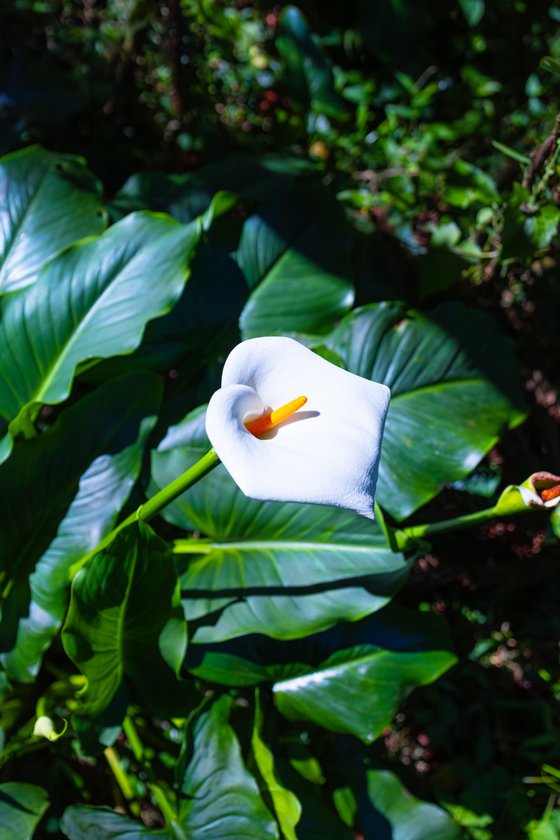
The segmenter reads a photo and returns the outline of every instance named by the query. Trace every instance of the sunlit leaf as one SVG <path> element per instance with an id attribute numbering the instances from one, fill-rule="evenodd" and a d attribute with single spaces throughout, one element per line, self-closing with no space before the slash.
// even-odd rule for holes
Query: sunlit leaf
<path id="1" fill-rule="evenodd" d="M 498 332 L 492 320 L 485 314 L 454 303 L 442 305 L 430 313 L 411 312 L 402 303 L 381 303 L 360 308 L 346 317 L 324 342 L 341 356 L 349 371 L 389 386 L 393 394 L 384 436 L 377 494 L 379 503 L 397 518 L 404 518 L 435 495 L 444 484 L 457 480 L 473 470 L 506 429 L 517 426 L 525 418 L 525 404 L 511 342 Z"/>
<path id="2" fill-rule="evenodd" d="M 355 291 L 349 279 L 349 244 L 340 209 L 327 193 L 316 189 L 290 193 L 275 202 L 266 205 L 245 222 L 238 251 L 239 262 L 253 291 L 242 312 L 240 326 L 243 338 L 297 332 L 320 335 L 329 331 L 333 325 L 352 305 Z"/>
<path id="3" fill-rule="evenodd" d="M 367 789 L 369 799 L 372 805 L 390 823 L 393 840 L 461 840 L 463 833 L 444 810 L 433 804 L 416 799 L 405 789 L 396 775 L 387 771 L 369 770 L 367 774 Z"/>
<path id="4" fill-rule="evenodd" d="M 49 257 L 82 237 L 99 233 L 105 226 L 105 218 L 101 206 L 101 188 L 99 183 L 85 167 L 81 159 L 68 155 L 55 154 L 34 146 L 0 158 L 0 195 L 2 199 L 0 206 L 0 294 L 20 289 L 34 282 L 41 267 Z"/>
<path id="5" fill-rule="evenodd" d="M 176 301 L 188 276 L 190 260 L 200 233 L 199 223 L 183 226 L 162 215 L 137 214 L 128 217 L 100 237 L 87 240 L 63 252 L 46 265 L 37 281 L 31 288 L 5 298 L 0 313 L 0 416 L 11 422 L 12 435 L 25 428 L 35 417 L 41 405 L 59 403 L 68 396 L 76 369 L 81 364 L 91 365 L 97 359 L 130 352 L 139 344 L 147 322 L 167 312 Z"/>
<path id="6" fill-rule="evenodd" d="M 245 497 L 221 466 L 165 509 L 163 517 L 182 528 L 199 531 L 208 537 L 208 541 L 177 543 L 178 554 L 188 552 L 189 562 L 181 578 L 184 605 L 188 618 L 197 621 L 194 641 L 212 642 L 250 633 L 261 633 L 277 638 L 289 639 L 324 629 L 340 619 L 357 619 L 380 608 L 403 583 L 408 571 L 408 563 L 399 555 L 391 552 L 382 535 L 369 520 L 347 512 L 323 507 L 256 502 Z M 204 429 L 204 412 L 202 408 L 190 414 L 181 425 L 173 427 L 152 456 L 153 491 L 181 473 L 210 448 Z"/>

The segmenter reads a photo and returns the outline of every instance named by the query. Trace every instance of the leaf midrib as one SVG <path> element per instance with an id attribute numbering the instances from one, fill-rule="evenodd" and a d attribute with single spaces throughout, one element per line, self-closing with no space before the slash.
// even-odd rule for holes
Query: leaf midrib
<path id="1" fill-rule="evenodd" d="M 111 276 L 102 291 L 95 299 L 93 304 L 85 315 L 79 322 L 75 323 L 66 340 L 54 357 L 48 370 L 48 375 L 42 382 L 37 392 L 29 398 L 25 405 L 43 402 L 44 397 L 65 360 L 83 332 L 84 328 L 99 311 L 103 306 L 103 299 L 112 292 L 124 270 L 133 265 L 139 255 L 137 249 L 133 257 L 120 267 L 115 274 Z M 101 234 L 101 236 L 90 239 L 97 245 L 105 234 Z M 67 384 L 64 395 L 59 398 L 64 399 L 68 394 L 69 389 Z M 79 360 L 73 367 L 73 373 L 78 364 L 84 360 Z M 100 358 L 107 358 L 106 355 Z"/>
<path id="2" fill-rule="evenodd" d="M 51 161 L 48 167 L 46 167 L 38 183 L 38 186 L 24 210 L 13 227 L 8 241 L 8 245 L 4 252 L 5 256 L 0 267 L 0 278 L 6 275 L 5 268 L 18 240 L 20 236 L 23 225 L 38 197 L 44 187 L 46 181 L 52 173 L 52 170 L 57 161 Z"/>
<path id="3" fill-rule="evenodd" d="M 124 645 L 123 641 L 124 637 L 124 625 L 126 617 L 128 604 L 129 601 L 138 561 L 138 557 L 139 551 L 138 546 L 135 542 L 133 549 L 133 557 L 131 567 L 129 570 L 128 580 L 125 592 L 118 615 L 116 639 L 116 650 L 119 657 L 119 668 L 121 680 L 124 676 L 126 671 L 125 664 Z"/>
<path id="4" fill-rule="evenodd" d="M 250 549 L 257 550 L 267 550 L 314 551 L 318 550 L 325 551 L 337 551 L 367 553 L 374 551 L 389 552 L 389 547 L 374 545 L 343 543 L 299 541 L 285 540 L 256 541 L 248 540 L 241 540 L 239 541 L 226 541 L 222 542 L 214 541 L 204 544 L 211 546 L 213 550 L 223 550 L 221 551 Z"/>
<path id="5" fill-rule="evenodd" d="M 496 391 L 500 389 L 493 385 L 492 381 L 479 375 L 471 378 L 455 379 L 445 380 L 432 383 L 411 388 L 411 389 L 394 394 L 391 398 L 392 403 L 402 400 L 407 399 L 424 392 L 429 391 L 434 391 L 443 387 L 462 387 L 473 384 L 494 387 Z M 506 394 L 503 398 L 507 399 Z"/>

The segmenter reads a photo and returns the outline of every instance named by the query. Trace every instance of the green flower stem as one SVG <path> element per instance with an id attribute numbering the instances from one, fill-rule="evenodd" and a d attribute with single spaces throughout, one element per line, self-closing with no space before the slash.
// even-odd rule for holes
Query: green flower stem
<path id="1" fill-rule="evenodd" d="M 73 579 L 78 570 L 84 566 L 92 556 L 107 547 L 116 535 L 123 529 L 137 521 L 148 521 L 156 515 L 166 506 L 205 476 L 222 462 L 214 450 L 211 449 L 191 467 L 158 492 L 120 523 L 100 541 L 96 548 L 91 551 L 70 567 L 69 574 L 69 579 Z"/>
<path id="2" fill-rule="evenodd" d="M 137 760 L 146 774 L 148 786 L 162 814 L 167 825 L 174 825 L 177 817 L 176 810 L 170 802 L 165 792 L 155 779 L 153 773 L 150 761 L 147 759 L 143 745 L 131 717 L 126 715 L 123 724 L 123 730 L 131 750 Z"/>
<path id="3" fill-rule="evenodd" d="M 429 538 L 434 535 L 451 532 L 478 525 L 496 518 L 534 512 L 535 508 L 527 506 L 516 510 L 505 511 L 497 506 L 492 507 L 473 513 L 438 522 L 423 524 L 406 528 L 393 530 L 392 534 L 396 547 L 400 550 L 410 547 L 412 543 Z"/>
<path id="4" fill-rule="evenodd" d="M 145 521 L 150 519 L 166 506 L 210 472 L 221 462 L 215 451 L 211 449 L 190 468 L 157 493 L 139 508 L 133 518 Z"/>
<path id="5" fill-rule="evenodd" d="M 104 751 L 104 755 L 116 781 L 123 795 L 129 804 L 130 810 L 133 815 L 138 816 L 140 812 L 138 803 L 134 802 L 135 797 L 133 789 L 127 774 L 122 765 L 117 752 L 113 747 L 107 747 Z"/>

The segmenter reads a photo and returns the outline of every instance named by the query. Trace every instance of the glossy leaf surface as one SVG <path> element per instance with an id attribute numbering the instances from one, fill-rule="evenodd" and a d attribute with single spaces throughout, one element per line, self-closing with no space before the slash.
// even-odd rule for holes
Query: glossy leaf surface
<path id="1" fill-rule="evenodd" d="M 391 387 L 392 398 L 384 436 L 377 495 L 379 503 L 397 518 L 404 518 L 430 499 L 446 484 L 467 475 L 495 443 L 504 429 L 518 425 L 525 417 L 525 405 L 511 342 L 500 334 L 489 316 L 457 304 L 442 305 L 428 315 L 409 310 L 401 303 L 382 303 L 361 308 L 348 315 L 325 342 L 329 348 L 339 354 L 350 371 Z"/>
<path id="2" fill-rule="evenodd" d="M 340 651 L 315 671 L 275 683 L 273 689 L 276 703 L 280 711 L 290 719 L 306 719 L 332 731 L 353 734 L 370 744 L 382 733 L 410 688 L 434 681 L 454 663 L 455 657 L 445 651 L 410 653 L 382 651 L 365 646 Z"/>
<path id="3" fill-rule="evenodd" d="M 434 615 L 411 611 L 390 605 L 361 621 L 339 625 L 320 634 L 289 643 L 253 637 L 231 641 L 225 644 L 193 647 L 187 666 L 195 675 L 210 682 L 239 687 L 270 682 L 277 708 L 292 719 L 306 719 L 334 731 L 354 734 L 366 742 L 374 740 L 390 722 L 403 699 L 412 688 L 432 682 L 456 662 L 444 626 Z"/>
<path id="4" fill-rule="evenodd" d="M 337 320 L 352 306 L 355 291 L 348 278 L 349 252 L 347 235 L 341 222 L 340 211 L 327 193 L 317 190 L 291 193 L 265 206 L 245 222 L 239 246 L 238 258 L 253 291 L 242 312 L 240 326 L 243 338 L 277 334 L 284 335 L 295 332 L 320 335 L 329 331 Z M 331 232 L 327 238 L 323 235 L 327 227 Z"/>
<path id="5" fill-rule="evenodd" d="M 186 628 L 178 599 L 177 581 L 172 560 L 167 547 L 146 524 L 140 522 L 129 526 L 118 533 L 109 546 L 96 554 L 74 578 L 69 609 L 63 631 L 63 642 L 67 654 L 87 678 L 88 688 L 82 713 L 86 718 L 95 719 L 105 714 L 110 715 L 110 723 L 119 723 L 128 703 L 130 688 L 134 687 L 133 695 L 160 713 L 179 713 L 176 673 L 184 656 L 186 645 Z M 157 580 L 157 597 L 154 597 L 154 580 Z"/>
<path id="6" fill-rule="evenodd" d="M 15 291 L 33 283 L 45 261 L 59 250 L 86 236 L 99 233 L 105 226 L 105 218 L 101 206 L 101 187 L 92 174 L 85 168 L 81 159 L 67 155 L 54 154 L 35 146 L 8 155 L 0 159 L 0 195 L 2 199 L 0 206 L 0 294 Z"/>
<path id="7" fill-rule="evenodd" d="M 169 310 L 178 298 L 188 275 L 190 259 L 200 233 L 198 223 L 183 227 L 166 216 L 138 214 L 127 218 L 98 238 L 85 241 L 65 251 L 48 264 L 33 287 L 4 300 L 1 313 L 0 334 L 0 415 L 8 421 L 18 418 L 11 428 L 14 434 L 35 416 L 40 405 L 59 403 L 68 396 L 76 369 L 81 364 L 91 364 L 97 359 L 130 352 L 138 345 L 147 322 Z"/>
<path id="8" fill-rule="evenodd" d="M 390 824 L 393 840 L 461 840 L 463 834 L 444 810 L 430 803 L 424 802 L 412 796 L 404 787 L 396 775 L 387 771 L 370 770 L 367 774 L 367 790 L 370 801 L 374 808 L 380 812 Z"/>
<path id="9" fill-rule="evenodd" d="M 158 831 L 147 829 L 123 816 L 107 809 L 76 807 L 67 808 L 61 827 L 69 840 L 84 840 L 92 836 L 102 836 L 112 840 L 132 840 L 136 837 L 160 837 L 175 840 L 203 837 L 209 840 L 276 840 L 279 836 L 276 824 L 261 799 L 256 781 L 245 767 L 237 737 L 229 722 L 231 698 L 221 697 L 196 721 L 193 733 L 193 753 L 180 784 L 181 798 L 176 819 L 170 827 Z"/>
<path id="10" fill-rule="evenodd" d="M 320 507 L 262 503 L 246 499 L 221 466 L 165 509 L 163 516 L 185 530 L 197 530 L 208 536 L 208 541 L 191 541 L 176 550 L 189 552 L 189 562 L 181 580 L 184 605 L 189 619 L 199 621 L 193 641 L 214 642 L 249 633 L 261 633 L 277 638 L 289 639 L 321 630 L 342 619 L 357 619 L 380 608 L 404 581 L 409 567 L 401 556 L 391 552 L 380 533 L 369 520 L 343 511 Z M 177 476 L 210 448 L 204 430 L 204 414 L 202 408 L 187 416 L 182 424 L 172 428 L 152 456 L 153 491 Z"/>

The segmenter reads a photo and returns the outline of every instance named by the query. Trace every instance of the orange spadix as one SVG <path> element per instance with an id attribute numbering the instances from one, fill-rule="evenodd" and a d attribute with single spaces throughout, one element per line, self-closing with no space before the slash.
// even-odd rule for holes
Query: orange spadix
<path id="1" fill-rule="evenodd" d="M 267 414 L 245 423 L 246 428 L 255 436 L 258 437 L 281 423 L 288 418 L 303 406 L 307 401 L 307 396 L 300 396 L 277 409 Z"/>

